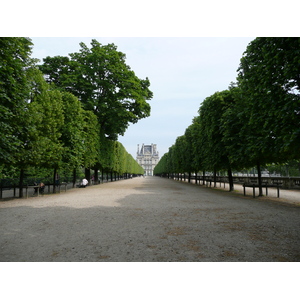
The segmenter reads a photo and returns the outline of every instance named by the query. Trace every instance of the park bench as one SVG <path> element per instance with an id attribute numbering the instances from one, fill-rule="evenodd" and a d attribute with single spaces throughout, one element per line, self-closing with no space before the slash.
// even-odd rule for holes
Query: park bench
<path id="1" fill-rule="evenodd" d="M 277 195 L 278 199 L 280 197 L 279 186 L 282 184 L 280 183 L 269 184 L 266 182 L 262 184 L 262 187 L 266 189 L 266 197 L 268 194 L 268 188 L 275 187 L 277 188 Z M 259 185 L 257 183 L 253 182 L 254 183 L 245 183 L 243 184 L 244 196 L 246 195 L 246 187 L 250 187 L 253 188 L 253 198 L 255 198 L 255 188 L 259 188 Z"/>
<path id="2" fill-rule="evenodd" d="M 299 185 L 300 187 L 300 180 L 299 179 L 295 179 L 294 181 L 294 185 L 298 187 Z"/>
<path id="3" fill-rule="evenodd" d="M 209 178 L 210 179 L 205 179 L 206 183 L 206 187 L 209 187 L 207 186 L 211 187 L 212 185 L 212 183 L 218 183 L 220 184 L 220 188 L 222 184 L 224 184 L 224 188 L 225 188 L 225 184 L 229 182 L 227 181 L 229 180 L 221 178 L 217 178 L 216 180 Z"/>
<path id="4" fill-rule="evenodd" d="M 211 187 L 213 180 L 211 179 L 205 179 L 206 183 L 206 187 L 208 187 L 208 185 Z"/>
<path id="5" fill-rule="evenodd" d="M 41 194 L 42 196 L 47 185 L 48 187 L 48 192 L 50 195 L 50 186 L 53 186 L 53 184 L 46 183 L 44 187 L 40 187 L 40 185 L 29 185 L 25 186 L 26 192 L 26 198 L 28 198 L 28 189 L 30 188 L 34 188 L 35 191 L 33 195 L 35 195 L 39 196 Z M 66 187 L 64 189 L 66 193 L 67 187 L 67 183 L 64 183 L 64 182 L 57 185 L 56 184 L 54 185 L 58 186 L 58 191 L 60 194 L 61 190 L 61 186 L 62 186 Z"/>
<path id="6" fill-rule="evenodd" d="M 64 190 L 66 193 L 67 189 L 67 183 L 65 182 L 61 182 L 63 183 L 60 183 L 58 187 L 59 187 L 59 194 L 61 190 L 61 186 L 64 186 Z"/>
<path id="7" fill-rule="evenodd" d="M 55 184 L 56 187 L 57 185 L 59 194 L 61 191 L 61 186 L 62 186 L 66 187 L 64 189 L 66 193 L 67 187 L 67 183 L 63 182 L 59 184 Z M 48 183 L 44 185 L 48 187 L 48 193 L 50 193 L 50 187 L 54 185 L 50 183 Z"/>
<path id="8" fill-rule="evenodd" d="M 13 190 L 14 196 L 16 195 L 16 191 L 18 188 L 18 181 L 14 179 L 7 179 L 4 178 L 0 179 L 0 199 L 4 198 L 3 197 L 3 193 L 4 191 L 8 191 Z"/>
<path id="9" fill-rule="evenodd" d="M 25 189 L 25 195 L 27 199 L 32 188 L 34 191 L 33 196 L 38 196 L 43 194 L 46 190 L 45 190 L 48 185 L 48 193 L 50 193 L 50 187 L 54 185 L 52 184 L 46 183 L 44 187 L 41 188 L 40 185 L 31 183 L 30 184 L 24 185 L 23 184 L 22 189 Z M 19 185 L 17 184 L 11 184 L 7 183 L 5 184 L 0 183 L 0 199 L 4 198 L 3 197 L 3 191 L 8 190 L 6 191 L 13 190 L 13 195 L 10 196 L 16 197 L 16 193 L 19 188 Z M 61 187 L 64 187 L 64 191 L 66 192 L 68 183 L 64 182 L 63 182 L 57 185 L 59 194 L 61 191 Z"/>
<path id="10" fill-rule="evenodd" d="M 14 191 L 14 196 L 15 198 L 17 186 L 15 184 L 13 185 L 0 185 L 0 199 L 4 198 L 3 197 L 3 191 L 8 190 L 9 190 L 13 189 Z"/>
<path id="11" fill-rule="evenodd" d="M 218 182 L 220 184 L 220 188 L 223 182 L 223 184 L 225 189 L 225 184 L 228 183 L 228 180 L 224 178 L 225 179 L 221 179 L 221 178 L 215 181 Z"/>

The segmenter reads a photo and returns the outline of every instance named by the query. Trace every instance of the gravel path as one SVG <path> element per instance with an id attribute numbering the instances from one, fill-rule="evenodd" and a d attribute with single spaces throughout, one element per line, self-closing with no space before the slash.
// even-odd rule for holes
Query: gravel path
<path id="1" fill-rule="evenodd" d="M 72 189 L 60 194 L 43 196 L 26 199 L 17 199 L 6 201 L 0 201 L 0 261 L 29 261 L 33 262 L 70 261 L 102 262 L 107 261 L 121 262 L 162 261 L 183 261 L 190 262 L 201 261 L 210 262 L 233 261 L 300 261 L 300 206 L 259 198 L 245 197 L 238 194 L 155 177 L 146 177 L 107 183 L 82 189 Z"/>

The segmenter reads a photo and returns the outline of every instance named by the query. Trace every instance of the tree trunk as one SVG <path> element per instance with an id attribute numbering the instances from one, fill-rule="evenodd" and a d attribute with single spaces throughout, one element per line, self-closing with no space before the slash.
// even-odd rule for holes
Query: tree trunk
<path id="1" fill-rule="evenodd" d="M 56 186 L 57 182 L 56 178 L 57 170 L 58 169 L 54 168 L 53 179 L 53 193 L 57 192 L 56 191 Z"/>
<path id="2" fill-rule="evenodd" d="M 73 189 L 75 187 L 76 183 L 76 168 L 74 168 L 73 171 Z"/>
<path id="3" fill-rule="evenodd" d="M 234 190 L 234 186 L 232 172 L 231 168 L 229 168 L 228 171 L 229 188 L 229 191 L 233 191 Z"/>
<path id="4" fill-rule="evenodd" d="M 216 168 L 214 168 L 214 187 L 216 187 Z"/>
<path id="5" fill-rule="evenodd" d="M 205 185 L 205 171 L 203 171 L 203 185 Z"/>
<path id="6" fill-rule="evenodd" d="M 85 177 L 88 181 L 89 185 L 90 183 L 91 176 L 91 172 L 90 168 L 85 168 Z"/>
<path id="7" fill-rule="evenodd" d="M 262 183 L 261 171 L 261 167 L 259 162 L 257 162 L 257 166 L 258 178 L 259 192 L 259 196 L 263 196 Z"/>
<path id="8" fill-rule="evenodd" d="M 94 170 L 94 184 L 98 184 L 98 180 L 99 182 L 98 177 L 98 170 L 96 167 Z"/>
<path id="9" fill-rule="evenodd" d="M 189 172 L 188 175 L 188 181 L 190 184 L 191 180 L 191 172 Z"/>
<path id="10" fill-rule="evenodd" d="M 24 170 L 22 167 L 20 171 L 19 184 L 19 198 L 22 198 L 23 196 L 23 190 L 24 174 Z"/>

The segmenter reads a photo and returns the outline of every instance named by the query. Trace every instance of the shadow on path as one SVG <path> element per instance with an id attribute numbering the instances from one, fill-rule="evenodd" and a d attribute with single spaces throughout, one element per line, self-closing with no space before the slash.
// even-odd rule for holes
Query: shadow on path
<path id="1" fill-rule="evenodd" d="M 299 208 L 253 199 L 240 197 L 198 186 L 175 182 L 171 180 L 149 177 L 110 183 L 85 189 L 68 191 L 64 194 L 48 196 L 41 198 L 16 200 L 0 204 L 0 261 L 87 261 L 91 262 L 112 261 L 117 262 L 160 261 L 288 261 L 300 261 L 300 227 Z"/>

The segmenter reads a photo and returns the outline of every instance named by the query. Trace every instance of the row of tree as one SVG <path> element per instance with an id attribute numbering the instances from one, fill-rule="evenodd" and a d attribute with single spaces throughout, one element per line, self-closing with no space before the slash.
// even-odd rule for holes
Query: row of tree
<path id="1" fill-rule="evenodd" d="M 175 173 L 210 171 L 227 171 L 231 190 L 233 189 L 232 170 L 240 170 L 256 166 L 258 171 L 258 182 L 260 186 L 260 195 L 262 195 L 261 167 L 273 163 L 277 164 L 300 159 L 300 38 L 256 38 L 248 46 L 241 59 L 236 83 L 231 85 L 227 90 L 215 93 L 204 100 L 200 107 L 198 116 L 194 118 L 192 123 L 186 130 L 184 135 L 177 138 L 175 143 L 161 159 L 153 172 L 157 175 Z"/>
<path id="2" fill-rule="evenodd" d="M 0 38 L 0 141 L 1 145 L 0 158 L 0 170 L 2 177 L 12 169 L 20 169 L 20 187 L 23 186 L 24 174 L 28 168 L 37 167 L 53 169 L 53 183 L 58 170 L 73 170 L 75 181 L 77 168 L 84 167 L 86 171 L 86 177 L 90 180 L 90 170 L 93 169 L 97 181 L 98 171 L 107 172 L 143 174 L 143 170 L 133 158 L 117 140 L 118 135 L 123 134 L 130 123 L 135 123 L 140 119 L 150 115 L 150 105 L 146 102 L 152 98 L 152 93 L 148 88 L 150 84 L 148 79 L 140 81 L 125 63 L 125 55 L 117 51 L 114 45 L 103 46 L 93 39 L 91 50 L 82 43 L 80 53 L 70 54 L 71 60 L 67 57 L 47 57 L 43 65 L 37 66 L 37 60 L 30 58 L 33 44 L 29 38 L 12 38 Z M 22 188 L 19 195 L 22 197 Z"/>

